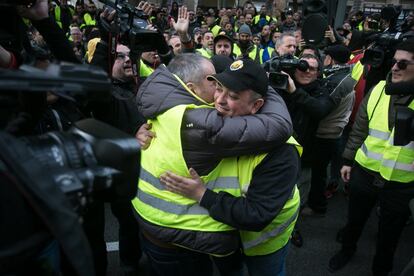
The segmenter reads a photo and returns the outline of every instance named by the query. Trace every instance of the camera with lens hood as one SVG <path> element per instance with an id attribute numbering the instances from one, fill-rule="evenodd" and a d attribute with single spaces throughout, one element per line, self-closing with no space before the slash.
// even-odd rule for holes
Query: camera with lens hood
<path id="1" fill-rule="evenodd" d="M 286 90 L 288 86 L 288 76 L 280 72 L 282 71 L 287 73 L 290 75 L 292 75 L 296 69 L 303 71 L 308 70 L 309 66 L 308 62 L 306 60 L 302 60 L 298 59 L 291 55 L 287 55 L 280 57 L 275 57 L 267 61 L 262 65 L 265 70 L 269 73 L 269 81 L 271 86 L 276 89 Z"/>

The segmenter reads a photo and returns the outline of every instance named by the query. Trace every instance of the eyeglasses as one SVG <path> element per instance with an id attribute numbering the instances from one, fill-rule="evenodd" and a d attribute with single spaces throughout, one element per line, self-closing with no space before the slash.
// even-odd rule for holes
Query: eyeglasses
<path id="1" fill-rule="evenodd" d="M 318 71 L 320 69 L 317 67 L 308 66 L 305 70 L 305 68 L 301 69 L 303 68 L 298 68 L 298 70 L 305 72 L 310 71 L 308 72 L 314 73 Z"/>
<path id="2" fill-rule="evenodd" d="M 414 61 L 403 60 L 397 61 L 396 59 L 392 59 L 392 68 L 396 63 L 397 65 L 397 66 L 400 70 L 404 70 L 406 69 L 408 65 L 414 64 Z"/>

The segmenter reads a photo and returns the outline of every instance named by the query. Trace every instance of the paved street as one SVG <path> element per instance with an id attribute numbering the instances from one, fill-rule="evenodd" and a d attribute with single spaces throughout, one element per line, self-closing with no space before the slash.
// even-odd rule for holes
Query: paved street
<path id="1" fill-rule="evenodd" d="M 335 238 L 337 231 L 345 222 L 346 215 L 347 201 L 342 192 L 338 192 L 334 197 L 329 200 L 329 209 L 326 217 L 322 218 L 318 217 L 303 217 L 299 223 L 299 227 L 304 238 L 304 244 L 302 248 L 297 248 L 291 244 L 290 252 L 287 258 L 287 275 L 303 276 L 321 276 L 325 275 L 336 276 L 351 276 L 370 275 L 370 267 L 375 250 L 375 243 L 377 224 L 377 217 L 375 212 L 372 213 L 360 241 L 357 252 L 349 264 L 342 270 L 336 273 L 332 273 L 328 272 L 327 267 L 330 256 L 336 252 L 340 247 Z M 395 266 L 391 276 L 398 276 L 404 267 L 414 255 L 414 224 L 410 224 L 404 231 L 400 241 L 395 260 Z M 108 209 L 107 211 L 107 218 L 109 222 L 107 229 L 106 237 L 109 242 L 117 241 L 116 235 L 117 225 Z M 108 275 L 118 275 L 118 251 L 112 251 L 109 255 L 109 260 Z M 147 275 L 145 268 L 145 258 L 140 262 L 141 270 L 141 275 Z M 115 244 L 109 244 L 113 248 Z"/>

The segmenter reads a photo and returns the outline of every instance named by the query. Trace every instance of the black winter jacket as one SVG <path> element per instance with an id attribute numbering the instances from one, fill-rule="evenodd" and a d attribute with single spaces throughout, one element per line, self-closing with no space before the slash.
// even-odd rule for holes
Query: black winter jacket
<path id="1" fill-rule="evenodd" d="M 302 165 L 306 166 L 310 165 L 312 153 L 312 146 L 316 131 L 320 120 L 326 116 L 335 108 L 336 104 L 333 98 L 329 94 L 329 90 L 321 80 L 317 80 L 307 85 L 301 85 L 295 82 L 297 90 L 292 93 L 283 92 L 282 96 L 285 100 L 291 116 L 295 133 L 299 143 L 303 146 Z"/>

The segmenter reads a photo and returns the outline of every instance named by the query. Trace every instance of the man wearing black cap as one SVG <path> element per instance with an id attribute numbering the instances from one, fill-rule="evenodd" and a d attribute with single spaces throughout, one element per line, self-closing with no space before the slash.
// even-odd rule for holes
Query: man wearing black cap
<path id="1" fill-rule="evenodd" d="M 314 141 L 314 151 L 318 153 L 318 157 L 312 163 L 312 169 L 311 186 L 308 199 L 308 207 L 303 209 L 302 214 L 325 213 L 327 208 L 327 204 L 325 195 L 326 177 L 327 166 L 332 159 L 334 153 L 339 150 L 339 141 L 345 127 L 348 123 L 352 110 L 355 98 L 354 86 L 356 81 L 351 78 L 351 67 L 345 63 L 349 60 L 350 50 L 346 47 L 341 45 L 329 46 L 325 51 L 324 70 L 325 76 L 324 80 L 330 92 L 330 97 L 335 98 L 336 106 L 330 113 L 319 122 Z M 339 169 L 338 164 L 333 171 L 339 175 Z M 331 185 L 338 185 L 336 183 Z"/>
<path id="2" fill-rule="evenodd" d="M 214 55 L 221 55 L 231 57 L 229 58 L 234 59 L 233 52 L 233 39 L 232 39 L 224 33 L 226 32 L 220 32 L 214 39 Z"/>
<path id="3" fill-rule="evenodd" d="M 240 183 L 243 197 L 236 197 L 224 192 L 214 191 L 205 186 L 195 169 L 190 169 L 191 178 L 185 178 L 169 172 L 161 176 L 161 180 L 166 186 L 168 190 L 197 201 L 203 207 L 208 210 L 211 217 L 234 227 L 240 230 L 244 259 L 250 275 L 285 275 L 285 258 L 287 254 L 289 238 L 294 227 L 300 206 L 299 192 L 296 187 L 299 171 L 299 156 L 294 146 L 296 142 L 293 140 L 278 147 L 267 154 L 244 157 L 239 157 L 238 162 Z M 256 113 L 262 106 L 268 90 L 268 81 L 266 73 L 258 64 L 249 59 L 235 61 L 222 73 L 209 76 L 208 79 L 217 81 L 217 87 L 215 97 L 215 108 L 223 116 L 233 117 Z"/>
<path id="4" fill-rule="evenodd" d="M 139 192 L 133 203 L 137 212 L 142 218 L 140 220 L 145 238 L 144 248 L 151 257 L 151 266 L 154 270 L 163 271 L 162 275 L 171 275 L 171 268 L 157 261 L 161 257 L 175 262 L 179 259 L 188 261 L 188 266 L 184 267 L 179 265 L 174 267 L 178 271 L 191 271 L 187 275 L 193 275 L 202 271 L 207 275 L 211 269 L 209 254 L 218 255 L 226 255 L 233 252 L 238 252 L 239 244 L 238 232 L 232 227 L 213 220 L 206 210 L 189 214 L 175 211 L 167 207 L 187 205 L 189 200 L 174 195 L 159 186 L 158 177 L 169 169 L 181 175 L 190 175 L 188 168 L 194 168 L 209 184 L 215 192 L 224 191 L 237 195 L 241 193 L 239 184 L 231 188 L 227 188 L 237 177 L 238 171 L 247 173 L 249 169 L 237 170 L 237 159 L 230 156 L 248 155 L 270 150 L 285 142 L 290 134 L 289 116 L 286 108 L 277 93 L 270 89 L 266 96 L 266 104 L 261 96 L 268 90 L 266 74 L 260 66 L 249 60 L 245 63 L 238 61 L 227 69 L 236 72 L 238 78 L 230 77 L 240 89 L 255 88 L 255 93 L 247 91 L 241 96 L 235 92 L 222 91 L 232 103 L 226 104 L 221 101 L 217 108 L 222 110 L 223 114 L 212 108 L 196 108 L 203 103 L 201 97 L 206 98 L 198 89 L 193 89 L 198 81 L 204 83 L 208 81 L 203 71 L 211 61 L 198 55 L 192 54 L 182 54 L 171 61 L 167 69 L 160 67 L 152 74 L 142 86 L 138 95 L 139 108 L 147 118 L 153 118 L 153 130 L 157 132 L 157 136 L 143 153 L 140 166 L 147 171 L 141 174 L 142 178 L 138 184 Z M 253 224 L 252 228 L 243 228 L 247 230 L 263 229 L 273 219 L 277 211 L 267 215 L 248 219 Z M 228 275 L 236 270 L 240 269 L 240 262 L 229 264 L 228 259 L 221 259 L 217 265 L 222 275 Z M 165 117 L 181 109 L 183 104 L 193 104 L 182 116 L 179 126 L 170 120 L 165 121 Z M 296 178 L 293 174 L 284 182 L 283 189 L 289 189 L 289 197 Z M 164 198 L 168 198 L 168 204 L 154 204 L 150 209 L 148 199 L 155 198 L 163 203 Z M 171 139 L 167 146 L 157 149 L 162 141 L 172 135 L 179 135 L 177 139 Z M 267 200 L 263 200 L 264 205 L 257 207 L 261 214 L 270 207 Z M 193 207 L 187 210 L 200 210 L 195 202 L 189 202 Z M 220 171 L 226 177 L 217 179 L 217 175 Z M 283 164 L 293 164 L 294 156 L 290 163 L 284 160 Z M 171 143 L 179 143 L 179 150 Z M 225 111 L 234 116 L 223 116 Z M 188 215 L 195 219 L 183 220 Z M 294 167 L 285 170 L 294 173 Z M 148 210 L 160 210 L 153 214 Z M 161 128 L 159 124 L 165 125 L 165 130 Z M 273 201 L 279 198 L 273 194 Z M 147 164 L 156 164 L 155 168 Z M 154 177 L 148 178 L 148 173 Z M 251 63 L 255 66 L 252 71 Z M 206 225 L 201 229 L 199 225 Z M 284 155 L 279 153 L 274 156 Z M 281 248 L 285 245 L 282 241 Z"/>

